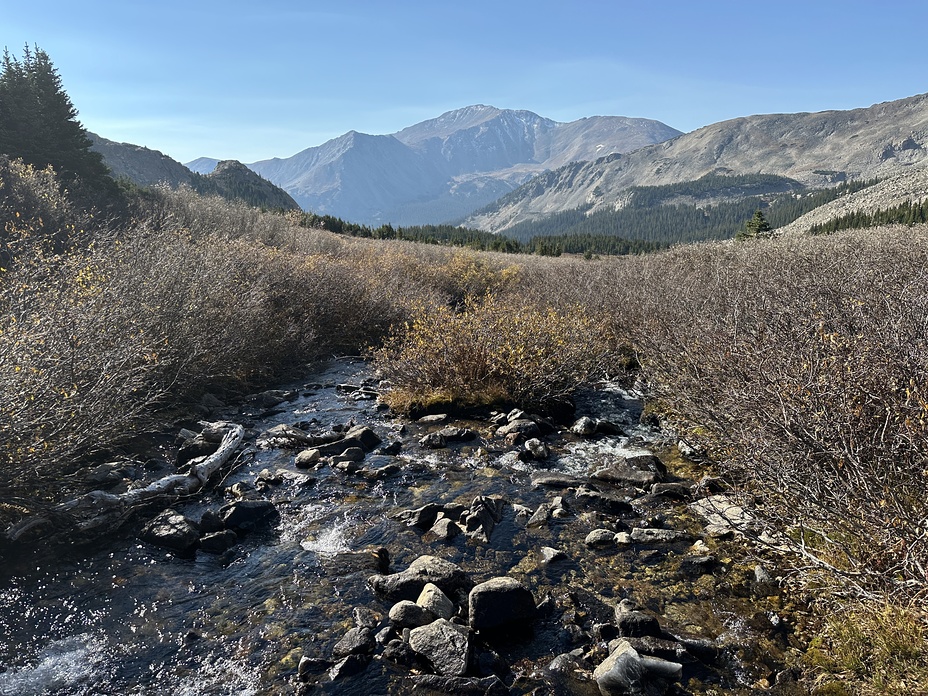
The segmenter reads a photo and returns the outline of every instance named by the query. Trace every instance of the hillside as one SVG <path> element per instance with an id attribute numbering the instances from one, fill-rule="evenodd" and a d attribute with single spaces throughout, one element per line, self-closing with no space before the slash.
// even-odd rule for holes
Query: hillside
<path id="1" fill-rule="evenodd" d="M 740 118 L 714 124 L 668 141 L 621 155 L 611 155 L 588 162 L 567 165 L 538 177 L 465 220 L 465 225 L 499 233 L 521 222 L 541 219 L 549 215 L 586 206 L 593 212 L 622 206 L 624 192 L 632 186 L 657 186 L 693 181 L 708 174 L 738 175 L 759 173 L 787 177 L 810 187 L 822 187 L 853 178 L 886 178 L 924 160 L 928 141 L 928 95 L 921 95 L 860 109 L 811 113 L 762 115 Z"/>
<path id="2" fill-rule="evenodd" d="M 93 144 L 92 149 L 100 153 L 114 178 L 124 178 L 140 186 L 151 186 L 164 183 L 173 189 L 185 185 L 204 195 L 218 195 L 229 200 L 239 200 L 255 207 L 270 209 L 296 210 L 300 207 L 289 194 L 238 162 L 232 160 L 215 163 L 208 174 L 202 175 L 158 151 L 127 143 L 118 143 L 89 132 Z"/>
<path id="3" fill-rule="evenodd" d="M 389 135 L 369 135 L 352 131 L 316 147 L 308 148 L 288 158 L 275 158 L 254 163 L 247 166 L 288 191 L 304 209 L 367 224 L 395 223 L 405 225 L 439 223 L 459 218 L 509 192 L 538 173 L 578 159 L 591 159 L 607 153 L 626 152 L 679 135 L 679 131 L 654 120 L 617 117 L 593 117 L 561 124 L 528 111 L 504 110 L 489 106 L 478 105 L 452 111 Z M 208 172 L 215 160 L 200 157 L 189 164 L 199 172 Z"/>

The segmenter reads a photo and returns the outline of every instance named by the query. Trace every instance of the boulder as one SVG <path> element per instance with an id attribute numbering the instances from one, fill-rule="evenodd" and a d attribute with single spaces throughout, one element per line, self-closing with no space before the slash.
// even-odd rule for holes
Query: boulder
<path id="1" fill-rule="evenodd" d="M 524 446 L 527 453 L 530 454 L 532 459 L 541 461 L 547 459 L 550 455 L 550 449 L 547 444 L 537 438 L 533 438 L 526 441 Z"/>
<path id="2" fill-rule="evenodd" d="M 592 548 L 601 548 L 615 545 L 615 532 L 607 529 L 593 529 L 586 537 L 584 541 L 585 545 Z"/>
<path id="3" fill-rule="evenodd" d="M 445 619 L 438 619 L 430 624 L 413 629 L 409 636 L 409 644 L 412 649 L 427 660 L 437 674 L 444 676 L 459 677 L 466 673 L 470 662 L 472 650 L 470 632 L 466 627 L 455 624 Z"/>
<path id="4" fill-rule="evenodd" d="M 650 471 L 645 471 L 634 468 L 618 463 L 614 463 L 609 466 L 596 470 L 592 475 L 593 479 L 616 485 L 623 486 L 650 487 L 654 484 L 659 482 L 660 478 L 657 473 Z"/>
<path id="5" fill-rule="evenodd" d="M 481 678 L 473 677 L 456 677 L 425 674 L 413 676 L 407 680 L 410 684 L 409 689 L 406 693 L 427 695 L 442 694 L 447 694 L 451 696 L 508 696 L 511 692 L 496 675 Z"/>
<path id="6" fill-rule="evenodd" d="M 398 629 L 409 628 L 414 628 L 428 624 L 438 618 L 429 609 L 409 600 L 401 600 L 392 606 L 389 612 L 389 618 L 394 627 Z"/>
<path id="7" fill-rule="evenodd" d="M 453 602 L 435 585 L 431 583 L 427 583 L 417 599 L 416 604 L 427 610 L 436 617 L 450 620 L 457 612 L 457 608 Z"/>
<path id="8" fill-rule="evenodd" d="M 301 469 L 309 469 L 321 459 L 321 453 L 317 448 L 312 448 L 301 451 L 295 456 L 294 463 L 295 467 Z"/>
<path id="9" fill-rule="evenodd" d="M 378 595 L 394 602 L 404 599 L 415 600 L 428 582 L 434 584 L 447 594 L 454 596 L 460 591 L 468 588 L 471 584 L 469 577 L 460 567 L 449 561 L 429 555 L 423 555 L 414 560 L 406 570 L 390 575 L 373 575 L 367 581 Z"/>
<path id="10" fill-rule="evenodd" d="M 691 541 L 691 537 L 685 532 L 667 529 L 645 528 L 633 528 L 630 533 L 630 539 L 633 543 L 648 544 L 671 543 L 681 541 Z"/>
<path id="11" fill-rule="evenodd" d="M 602 696 L 660 696 L 666 693 L 671 685 L 682 677 L 682 664 L 651 657 L 642 657 L 627 641 L 621 640 L 607 658 L 592 672 Z"/>
<path id="12" fill-rule="evenodd" d="M 365 627 L 356 627 L 349 630 L 342 639 L 337 642 L 333 649 L 334 657 L 341 658 L 351 655 L 360 655 L 371 654 L 375 647 L 374 633 L 372 629 Z"/>
<path id="13" fill-rule="evenodd" d="M 279 520 L 279 514 L 273 503 L 268 500 L 240 500 L 221 507 L 219 513 L 225 526 L 230 529 L 253 530 L 270 527 Z"/>
<path id="14" fill-rule="evenodd" d="M 451 519 L 447 517 L 440 517 L 425 534 L 426 540 L 444 541 L 447 542 L 453 539 L 462 533 L 461 527 Z"/>
<path id="15" fill-rule="evenodd" d="M 257 441 L 258 447 L 266 449 L 275 448 L 296 448 L 301 446 L 305 447 L 313 444 L 313 438 L 306 432 L 292 426 L 285 424 L 280 424 L 269 429 L 258 436 Z"/>
<path id="16" fill-rule="evenodd" d="M 634 637 L 651 636 L 661 638 L 663 634 L 658 620 L 654 617 L 638 610 L 633 600 L 623 599 L 615 609 L 615 620 L 621 636 L 626 637 Z"/>
<path id="17" fill-rule="evenodd" d="M 238 540 L 236 533 L 230 529 L 217 532 L 210 533 L 200 537 L 199 546 L 202 551 L 209 553 L 219 554 L 223 553 L 236 544 Z"/>
<path id="18" fill-rule="evenodd" d="M 536 615 L 535 601 L 530 591 L 514 578 L 508 577 L 496 577 L 475 586 L 468 595 L 469 625 L 476 631 L 490 631 L 502 628 L 530 626 Z"/>
<path id="19" fill-rule="evenodd" d="M 447 441 L 441 432 L 434 432 L 424 435 L 419 441 L 420 446 L 427 449 L 441 449 L 447 447 Z"/>
<path id="20" fill-rule="evenodd" d="M 143 528 L 140 537 L 153 545 L 183 553 L 193 550 L 200 538 L 200 533 L 195 523 L 173 509 L 166 509 Z"/>
<path id="21" fill-rule="evenodd" d="M 524 418 L 512 421 L 496 430 L 499 437 L 506 437 L 510 435 L 518 435 L 526 439 L 536 438 L 541 436 L 541 431 L 537 424 L 532 420 Z"/>

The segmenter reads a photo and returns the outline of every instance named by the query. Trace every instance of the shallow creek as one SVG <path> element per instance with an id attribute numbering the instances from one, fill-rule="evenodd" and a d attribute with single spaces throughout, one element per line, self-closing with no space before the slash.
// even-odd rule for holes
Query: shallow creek
<path id="1" fill-rule="evenodd" d="M 603 388 L 580 397 L 576 414 L 611 420 L 627 434 L 582 439 L 564 430 L 546 437 L 553 453 L 545 461 L 523 462 L 495 433 L 489 421 L 453 422 L 479 432 L 479 439 L 432 451 L 419 446 L 419 438 L 438 427 L 400 421 L 340 385 L 359 385 L 371 376 L 363 362 L 339 361 L 304 382 L 286 386 L 299 396 L 267 413 L 249 403 L 217 411 L 211 419 L 240 422 L 250 430 L 245 446 L 252 450 L 219 484 L 175 509 L 193 520 L 233 499 L 232 485 L 253 487 L 261 470 L 282 471 L 282 483 L 261 484 L 247 495 L 274 501 L 281 518 L 275 527 L 246 535 L 227 552 L 183 558 L 135 537 L 144 520 L 131 524 L 120 536 L 51 560 L 8 559 L 0 573 L 0 694 L 280 694 L 308 692 L 369 695 L 409 693 L 408 672 L 376 657 L 362 674 L 333 681 L 324 676 L 302 685 L 295 674 L 301 655 L 330 660 L 334 644 L 353 626 L 352 609 L 365 606 L 385 618 L 391 604 L 375 596 L 366 579 L 375 572 L 370 549 L 388 548 L 393 571 L 402 570 L 421 554 L 440 556 L 460 565 L 476 582 L 511 574 L 554 609 L 537 620 L 532 635 L 492 646 L 509 670 L 504 680 L 513 693 L 598 693 L 594 681 L 551 677 L 545 670 L 556 655 L 596 644 L 594 625 L 611 622 L 616 603 L 632 596 L 641 609 L 658 617 L 667 630 L 712 641 L 720 653 L 711 668 L 685 670 L 682 693 L 754 693 L 775 681 L 790 641 L 777 589 L 756 587 L 753 561 L 746 561 L 739 542 L 705 538 L 701 524 L 680 501 L 644 496 L 634 515 L 621 519 L 573 506 L 569 515 L 529 528 L 513 514 L 513 503 L 534 510 L 566 490 L 531 485 L 532 474 L 541 471 L 584 476 L 622 455 L 656 450 L 672 469 L 680 457 L 658 434 L 638 425 L 642 405 L 618 388 Z M 368 425 L 387 443 L 402 439 L 398 473 L 373 481 L 328 467 L 299 472 L 294 465 L 295 449 L 255 449 L 255 435 L 275 425 L 302 423 L 325 429 L 350 423 Z M 430 503 L 469 505 L 479 495 L 500 495 L 510 504 L 487 544 L 461 535 L 450 541 L 432 541 L 397 517 L 400 512 Z M 583 540 L 593 528 L 626 529 L 637 526 L 665 526 L 691 535 L 674 543 L 588 548 Z M 560 549 L 567 557 L 549 564 L 542 560 L 541 547 Z M 153 455 L 172 462 L 176 447 L 163 444 Z M 687 557 L 711 555 L 712 562 L 687 565 Z"/>

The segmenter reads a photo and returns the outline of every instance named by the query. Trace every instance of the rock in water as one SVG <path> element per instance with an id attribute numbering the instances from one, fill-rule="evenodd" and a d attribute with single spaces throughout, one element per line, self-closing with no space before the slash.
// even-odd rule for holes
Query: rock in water
<path id="1" fill-rule="evenodd" d="M 510 577 L 497 577 L 475 586 L 471 591 L 468 600 L 470 626 L 476 631 L 516 627 L 527 627 L 531 625 L 536 615 L 536 608 L 533 596 L 518 580 Z"/>
<path id="2" fill-rule="evenodd" d="M 444 619 L 438 619 L 430 624 L 411 630 L 409 638 L 409 645 L 413 650 L 427 659 L 437 674 L 445 676 L 463 676 L 468 669 L 472 649 L 469 630 L 465 627 L 454 624 Z"/>
<path id="3" fill-rule="evenodd" d="M 603 696 L 661 696 L 667 692 L 671 684 L 682 677 L 682 664 L 650 657 L 641 657 L 628 641 L 621 640 L 605 661 L 594 670 L 593 676 Z"/>
<path id="4" fill-rule="evenodd" d="M 167 509 L 161 513 L 144 528 L 140 536 L 144 540 L 154 545 L 184 553 L 192 551 L 199 540 L 200 534 L 195 524 L 173 509 Z"/>

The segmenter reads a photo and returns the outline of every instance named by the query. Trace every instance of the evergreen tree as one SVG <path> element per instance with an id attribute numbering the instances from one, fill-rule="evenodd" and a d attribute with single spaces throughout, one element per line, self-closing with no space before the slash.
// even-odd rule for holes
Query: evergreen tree
<path id="1" fill-rule="evenodd" d="M 736 240 L 741 241 L 748 239 L 769 235 L 771 228 L 761 210 L 757 209 L 752 218 L 746 222 L 744 228 L 736 236 Z"/>
<path id="2" fill-rule="evenodd" d="M 37 47 L 32 51 L 26 45 L 21 61 L 4 50 L 0 75 L 0 152 L 40 168 L 51 165 L 65 184 L 72 186 L 79 181 L 88 188 L 102 188 L 108 191 L 114 186 L 101 155 L 91 150 L 91 141 L 77 117 L 77 111 L 64 89 L 59 75 L 47 53 Z"/>

